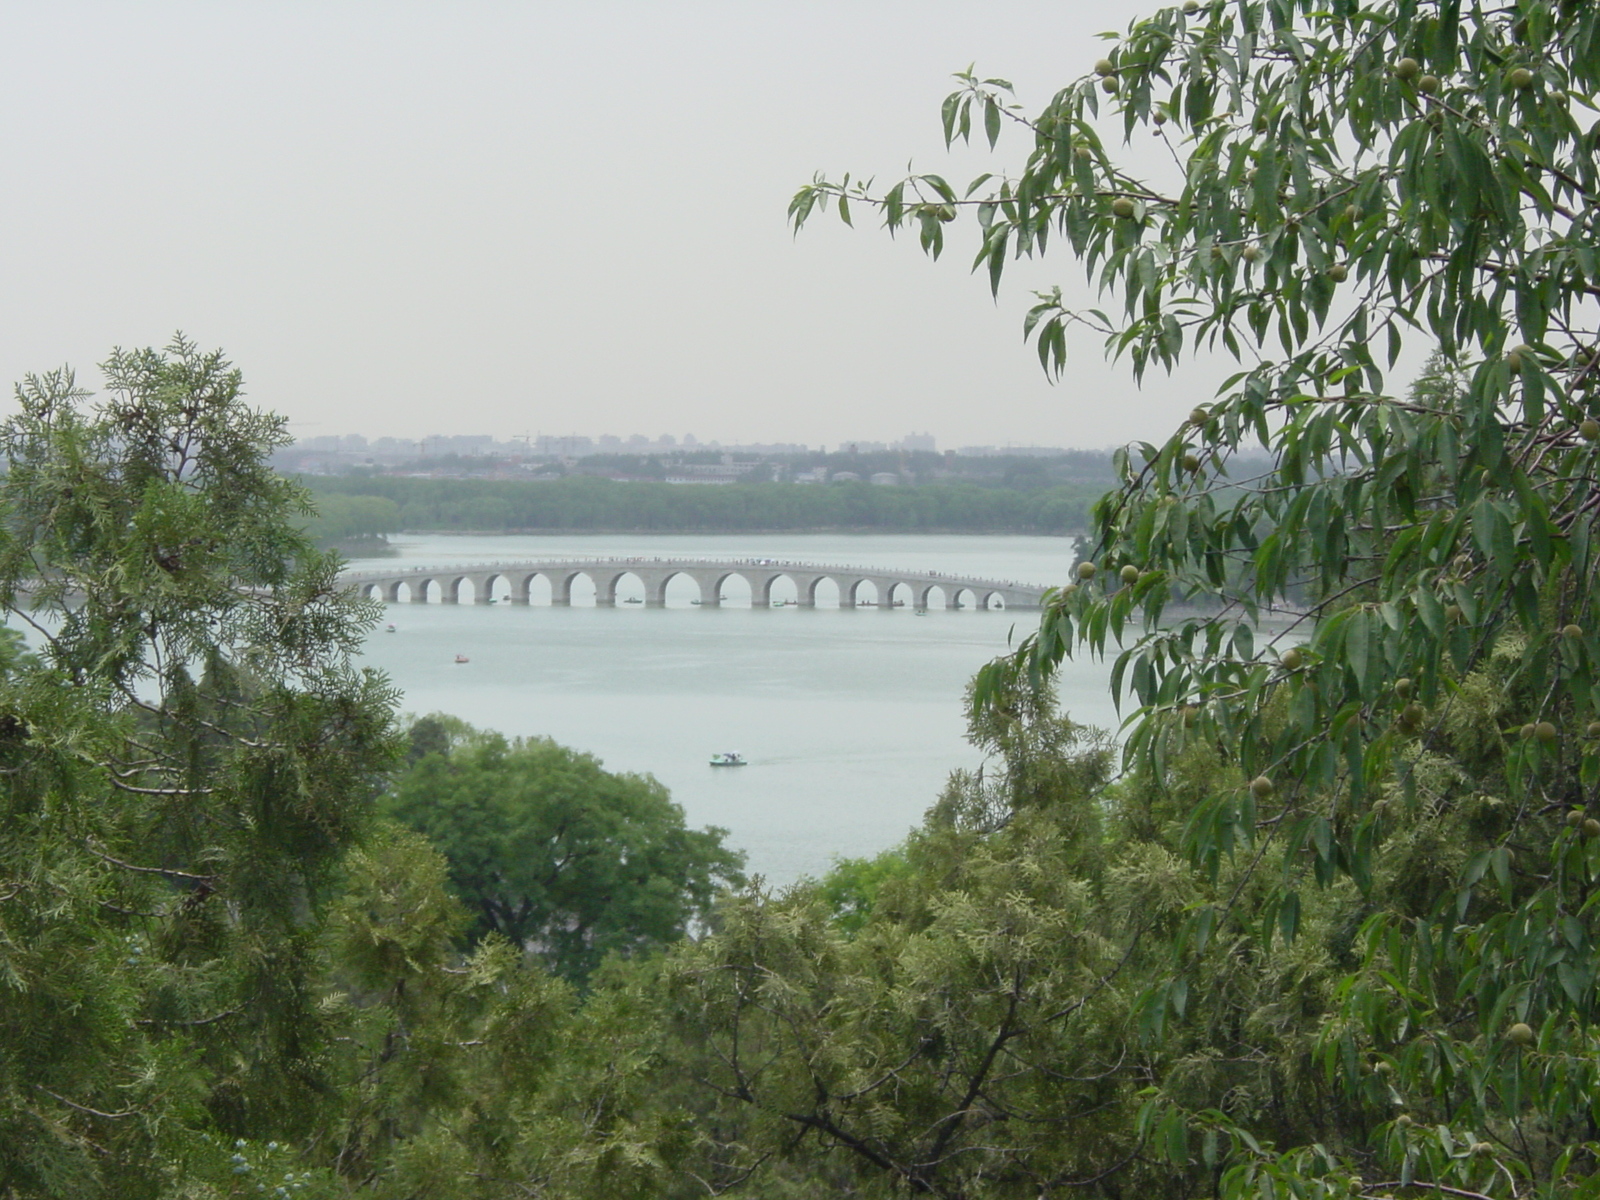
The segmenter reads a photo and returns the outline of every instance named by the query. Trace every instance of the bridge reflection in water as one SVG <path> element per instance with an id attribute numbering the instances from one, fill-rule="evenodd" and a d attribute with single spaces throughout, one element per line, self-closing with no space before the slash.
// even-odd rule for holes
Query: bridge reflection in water
<path id="1" fill-rule="evenodd" d="M 616 606 L 619 584 L 630 574 L 642 584 L 646 606 L 666 607 L 668 584 L 681 575 L 698 585 L 700 606 L 720 607 L 725 583 L 737 577 L 748 583 L 753 608 L 772 607 L 774 585 L 783 579 L 793 583 L 798 607 L 817 607 L 819 585 L 828 580 L 836 587 L 839 607 L 928 608 L 936 598 L 943 606 L 981 609 L 1038 608 L 1048 588 L 1019 582 L 943 574 L 767 560 L 629 558 L 573 558 L 345 572 L 340 578 L 346 586 L 391 603 L 463 602 L 464 585 L 470 585 L 472 603 L 487 604 L 494 600 L 497 583 L 508 587 L 510 604 L 530 605 L 536 580 L 548 584 L 551 606 L 571 606 L 574 582 L 583 577 L 593 584 L 596 607 Z"/>

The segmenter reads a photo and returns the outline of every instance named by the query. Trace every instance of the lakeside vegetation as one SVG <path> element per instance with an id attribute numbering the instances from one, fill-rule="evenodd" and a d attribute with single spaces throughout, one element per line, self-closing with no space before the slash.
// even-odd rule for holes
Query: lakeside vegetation
<path id="1" fill-rule="evenodd" d="M 337 562 L 303 537 L 309 496 L 266 466 L 285 424 L 243 405 L 238 371 L 188 343 L 111 355 L 99 405 L 64 371 L 26 379 L 0 436 L 0 598 L 40 639 L 0 638 L 0 1196 L 137 1200 L 503 1200 L 928 1198 L 1579 1200 L 1600 1195 L 1600 330 L 1596 318 L 1600 145 L 1578 122 L 1600 84 L 1600 6 L 1523 0 L 1492 9 L 1392 0 L 1186 2 L 1145 20 L 1024 127 L 1033 151 L 1021 178 L 958 192 L 925 176 L 876 192 L 818 181 L 796 196 L 794 216 L 875 208 L 936 252 L 962 205 L 977 210 L 991 278 L 1054 230 L 1131 304 L 1111 334 L 1139 371 L 1213 342 L 1264 354 L 1162 444 L 1130 447 L 1120 491 L 1094 506 L 1091 553 L 1016 654 L 982 669 L 964 701 L 983 770 L 956 774 L 903 845 L 777 894 L 746 884 L 717 830 L 690 833 L 660 788 L 543 741 L 510 742 L 438 716 L 402 728 L 392 684 L 352 660 L 379 609 L 337 588 Z M 1065 655 L 1110 648 L 1129 720 L 1121 746 L 1059 713 L 1050 676 Z M 1118 167 L 1096 129 L 1102 102 L 1131 130 L 1189 134 L 1175 179 L 1143 180 Z M 950 136 L 1001 135 L 1010 85 L 968 76 L 943 110 Z M 1390 395 L 1372 349 L 1423 332 L 1438 354 L 1403 398 Z M 1050 297 L 1029 322 L 1048 367 L 1061 368 L 1071 314 Z M 1309 619 L 1266 644 L 1261 606 L 1305 595 Z M 1173 594 L 1214 600 L 1207 617 L 1163 620 Z M 1273 464 L 1231 474 L 1257 445 Z"/>
<path id="2" fill-rule="evenodd" d="M 954 483 L 880 487 L 860 481 L 824 484 L 744 483 L 716 486 L 616 481 L 582 475 L 546 482 L 351 476 L 305 478 L 319 511 L 311 532 L 327 542 L 401 532 L 700 532 L 785 531 L 980 532 L 1064 535 L 1085 532 L 1090 508 L 1106 490 L 1104 484 L 1084 483 L 1025 490 Z"/>

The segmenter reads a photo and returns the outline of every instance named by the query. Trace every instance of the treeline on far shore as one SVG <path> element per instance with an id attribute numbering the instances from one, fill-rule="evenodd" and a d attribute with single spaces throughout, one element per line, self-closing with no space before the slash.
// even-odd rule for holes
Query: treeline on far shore
<path id="1" fill-rule="evenodd" d="M 1090 509 L 1105 488 L 1095 484 L 1069 484 L 1027 491 L 956 483 L 895 487 L 856 482 L 828 484 L 765 483 L 700 486 L 571 477 L 553 481 L 430 479 L 391 477 L 307 477 L 319 512 L 311 532 L 324 541 L 375 538 L 403 530 L 482 532 L 562 531 L 667 532 L 864 530 L 892 532 L 1000 532 L 1059 535 L 1083 532 Z"/>

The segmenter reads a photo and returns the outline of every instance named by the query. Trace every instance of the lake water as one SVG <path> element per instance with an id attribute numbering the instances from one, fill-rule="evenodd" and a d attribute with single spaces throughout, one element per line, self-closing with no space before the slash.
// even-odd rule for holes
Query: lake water
<path id="1" fill-rule="evenodd" d="M 651 773 L 668 786 L 692 826 L 722 825 L 748 857 L 748 868 L 776 885 L 823 872 L 836 857 L 872 854 L 899 841 L 933 802 L 952 769 L 977 766 L 981 756 L 964 741 L 963 688 L 976 670 L 1034 627 L 1037 613 L 935 609 L 922 618 L 905 609 L 749 609 L 747 587 L 730 580 L 723 608 L 692 608 L 693 584 L 679 578 L 663 610 L 634 605 L 598 608 L 575 586 L 573 607 L 391 604 L 385 617 L 397 630 L 370 636 L 365 657 L 402 687 L 411 713 L 442 711 L 512 736 L 542 735 L 598 756 L 610 770 Z M 789 535 L 705 536 L 409 536 L 395 541 L 396 555 L 352 567 L 429 565 L 581 555 L 776 559 L 921 570 L 1048 584 L 1062 579 L 1071 560 L 1072 542 L 1055 537 Z M 1106 691 L 1107 663 L 1068 664 L 1060 682 L 1063 707 L 1078 721 L 1114 728 L 1117 720 Z M 737 751 L 749 762 L 742 768 L 712 769 L 707 758 L 718 751 Z M 644 595 L 631 577 L 619 589 L 619 598 Z"/>

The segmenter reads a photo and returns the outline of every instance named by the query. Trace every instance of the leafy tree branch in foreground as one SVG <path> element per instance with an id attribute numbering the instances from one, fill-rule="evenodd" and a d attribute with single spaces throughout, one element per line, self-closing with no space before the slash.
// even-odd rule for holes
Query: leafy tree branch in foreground
<path id="1" fill-rule="evenodd" d="M 1034 117 L 1019 111 L 1005 81 L 966 76 L 943 110 L 947 138 L 1025 136 L 1030 154 L 1020 175 L 981 177 L 964 190 L 923 174 L 881 191 L 820 179 L 795 196 L 792 218 L 875 206 L 891 231 L 911 226 L 934 255 L 962 213 L 978 226 L 977 266 L 996 287 L 1013 259 L 1063 246 L 1112 304 L 1069 311 L 1059 291 L 1041 297 L 1026 322 L 1047 371 L 1063 369 L 1071 328 L 1095 329 L 1137 377 L 1154 365 L 1176 371 L 1197 350 L 1222 350 L 1240 365 L 1166 442 L 1128 448 L 1121 487 L 1096 509 L 1097 547 L 1018 654 L 984 672 L 979 702 L 1004 696 L 1009 675 L 1042 681 L 1068 653 L 1115 654 L 1114 687 L 1131 704 L 1125 765 L 1146 780 L 1167 781 L 1193 746 L 1223 755 L 1232 779 L 1188 796 L 1180 849 L 1209 878 L 1243 861 L 1256 869 L 1170 933 L 1171 973 L 1151 1020 L 1179 1020 L 1213 935 L 1248 914 L 1237 953 L 1264 955 L 1277 937 L 1295 938 L 1318 892 L 1347 886 L 1372 901 L 1312 1052 L 1346 1096 L 1384 1104 L 1335 1138 L 1307 1127 L 1273 1150 L 1256 1121 L 1163 1088 L 1150 1103 L 1211 1139 L 1222 1194 L 1247 1196 L 1272 1181 L 1299 1194 L 1386 1191 L 1419 1182 L 1488 1195 L 1574 1194 L 1597 1166 L 1597 878 L 1600 874 L 1600 713 L 1594 688 L 1600 645 L 1594 530 L 1600 480 L 1600 251 L 1595 90 L 1600 81 L 1600 6 L 1554 0 L 1478 3 L 1191 0 L 1142 20 Z M 1385 374 L 1417 343 L 1442 355 L 1420 386 L 1397 395 Z M 1161 139 L 1172 167 L 1139 175 L 1118 162 L 1132 136 Z M 1398 909 L 1373 899 L 1400 860 L 1428 873 Z M 1217 618 L 1162 622 L 1172 596 L 1220 599 Z M 1412 825 L 1425 813 L 1450 833 L 1418 860 Z M 1270 471 L 1235 476 L 1236 458 L 1259 446 L 1273 455 Z M 1176 1135 L 1148 1149 L 1189 1167 L 1193 1142 Z"/>

